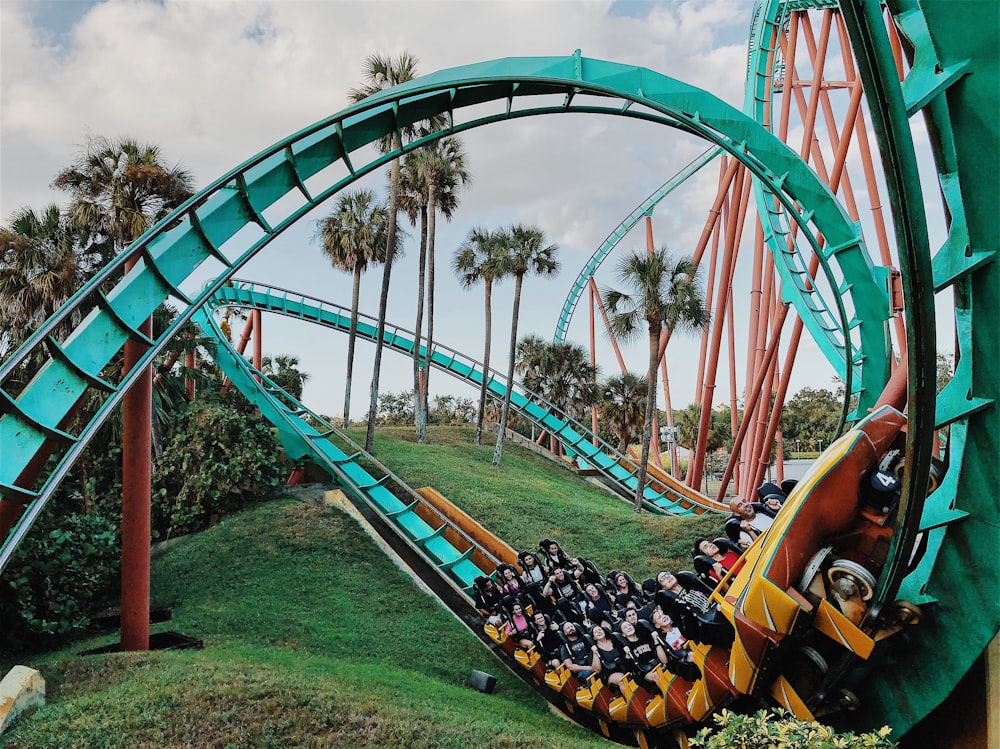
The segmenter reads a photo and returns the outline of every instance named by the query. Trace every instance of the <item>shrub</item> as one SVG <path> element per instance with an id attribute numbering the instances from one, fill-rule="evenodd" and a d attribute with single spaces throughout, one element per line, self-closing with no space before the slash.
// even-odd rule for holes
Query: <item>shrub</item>
<path id="1" fill-rule="evenodd" d="M 206 529 L 215 516 L 232 513 L 269 494 L 279 485 L 281 473 L 278 445 L 272 427 L 255 412 L 238 410 L 230 403 L 198 401 L 191 404 L 181 422 L 174 430 L 154 471 L 153 531 L 162 538 Z"/>
<path id="2" fill-rule="evenodd" d="M 13 650 L 42 644 L 46 640 L 85 629 L 89 624 L 93 613 L 104 607 L 116 597 L 120 566 L 120 542 L 118 528 L 112 521 L 98 515 L 61 514 L 44 512 L 28 535 L 22 540 L 0 580 L 0 644 Z"/>
<path id="3" fill-rule="evenodd" d="M 773 714 L 767 711 L 759 711 L 752 715 L 743 715 L 725 710 L 714 716 L 714 721 L 719 725 L 717 729 L 703 728 L 691 740 L 691 746 L 703 749 L 891 749 L 897 745 L 887 738 L 892 729 L 883 726 L 879 731 L 857 735 L 853 733 L 836 734 L 833 729 L 815 722 L 798 720 L 785 711 L 779 709 Z"/>

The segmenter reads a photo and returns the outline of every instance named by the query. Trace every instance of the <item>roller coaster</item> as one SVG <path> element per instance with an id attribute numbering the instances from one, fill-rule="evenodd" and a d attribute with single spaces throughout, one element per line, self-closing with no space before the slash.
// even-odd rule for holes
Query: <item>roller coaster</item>
<path id="1" fill-rule="evenodd" d="M 670 745 L 674 731 L 704 723 L 715 710 L 780 705 L 802 718 L 822 717 L 840 727 L 890 726 L 903 735 L 943 701 L 995 636 L 1000 625 L 996 475 L 997 439 L 997 235 L 998 75 L 995 12 L 988 2 L 949 3 L 942 0 L 832 3 L 765 0 L 754 7 L 744 111 L 655 71 L 582 57 L 509 58 L 444 70 L 374 95 L 275 144 L 218 179 L 156 225 L 101 271 L 0 366 L 0 493 L 0 569 L 4 568 L 70 467 L 173 336 L 191 319 L 220 340 L 217 364 L 277 428 L 289 456 L 321 464 L 359 506 L 410 551 L 435 591 L 551 700 L 574 718 L 621 742 Z M 770 251 L 783 296 L 845 383 L 845 430 L 796 486 L 772 527 L 754 542 L 712 594 L 712 626 L 689 643 L 698 676 L 661 670 L 658 695 L 632 680 L 615 693 L 599 680 L 581 681 L 516 647 L 500 628 L 483 628 L 472 606 L 474 581 L 515 560 L 511 549 L 428 490 L 415 491 L 322 418 L 280 391 L 225 342 L 212 310 L 235 305 L 292 315 L 344 331 L 347 317 L 337 306 L 234 278 L 247 262 L 309 211 L 359 178 L 436 138 L 511 119 L 569 112 L 635 118 L 699 136 L 712 146 L 691 172 L 721 156 L 720 196 L 753 192 L 760 221 L 760 246 Z M 876 136 L 892 213 L 899 273 L 895 280 L 884 248 L 881 267 L 871 261 L 859 222 L 837 197 L 846 156 L 838 151 L 830 171 L 784 144 L 785 115 L 795 96 L 796 31 L 818 10 L 824 30 L 816 61 L 834 24 L 854 56 L 844 66 L 853 114 L 864 98 Z M 568 456 L 624 495 L 635 488 L 635 465 L 543 399 L 456 352 L 439 345 L 425 353 L 432 364 L 501 398 L 509 387 L 515 407 L 565 445 Z M 918 113 L 928 125 L 947 230 L 945 242 L 932 252 L 911 122 Z M 648 509 L 674 514 L 722 511 L 722 504 L 665 475 L 644 489 Z M 951 381 L 937 394 L 934 293 L 953 293 L 957 368 Z M 366 146 L 386 135 L 436 115 L 444 115 L 448 127 L 370 159 Z M 561 339 L 594 271 L 625 231 L 614 231 L 582 271 L 555 329 Z M 181 310 L 176 320 L 155 339 L 142 326 L 165 300 Z M 75 432 L 66 431 L 78 401 L 99 392 L 103 405 Z M 419 336 L 390 327 L 383 343 L 403 353 L 423 344 Z M 822 64 L 816 64 L 812 99 L 803 109 L 806 124 L 822 112 Z M 622 226 L 636 223 L 685 176 L 684 172 L 648 198 Z M 755 393 L 778 348 L 769 345 L 751 370 Z M 138 350 L 117 379 L 105 371 L 124 346 Z M 28 360 L 45 362 L 30 383 L 16 376 Z M 772 132 L 772 101 L 783 91 L 780 132 Z M 185 291 L 196 271 L 213 279 L 197 291 Z M 771 430 L 746 438 L 763 446 Z M 378 328 L 367 323 L 361 334 L 374 338 Z M 717 353 L 720 334 L 705 343 Z M 732 273 L 728 253 L 719 269 Z"/>

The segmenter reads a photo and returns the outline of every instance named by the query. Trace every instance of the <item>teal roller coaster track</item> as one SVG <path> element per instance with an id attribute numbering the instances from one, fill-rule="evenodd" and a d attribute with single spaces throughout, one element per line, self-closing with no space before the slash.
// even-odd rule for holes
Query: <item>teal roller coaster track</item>
<path id="1" fill-rule="evenodd" d="M 650 70 L 582 57 L 509 58 L 442 71 L 375 95 L 278 142 L 212 183 L 139 239 L 80 290 L 0 367 L 0 494 L 26 510 L 0 547 L 0 570 L 90 439 L 173 335 L 228 285 L 237 270 L 307 212 L 360 177 L 435 138 L 521 117 L 572 112 L 639 118 L 697 135 L 744 165 L 756 179 L 762 221 L 791 301 L 831 361 L 838 362 L 862 413 L 875 403 L 889 376 L 886 280 L 870 261 L 857 226 L 812 169 L 758 122 L 768 76 L 763 41 L 793 3 L 766 2 L 756 17 L 757 57 L 751 55 L 748 112 L 740 112 L 703 91 Z M 963 2 L 963 14 L 943 0 L 892 0 L 887 7 L 911 58 L 902 83 L 896 75 L 880 5 L 855 0 L 841 4 L 875 125 L 894 215 L 908 327 L 907 457 L 897 527 L 876 597 L 887 604 L 899 597 L 924 605 L 927 613 L 905 648 L 877 650 L 857 691 L 863 707 L 849 720 L 858 726 L 888 723 L 903 733 L 940 704 L 998 631 L 1000 577 L 991 552 L 997 548 L 997 367 L 996 164 L 998 160 L 996 10 L 990 2 Z M 349 487 L 390 515 L 458 592 L 466 592 L 479 550 L 455 540 L 447 550 L 438 540 L 457 537 L 418 512 L 417 505 L 383 496 L 384 477 L 374 478 L 350 445 L 329 449 L 331 430 L 271 402 L 270 415 Z M 922 113 L 933 141 L 940 192 L 949 221 L 947 241 L 932 253 L 909 123 Z M 949 386 L 936 395 L 933 294 L 954 292 L 957 370 Z M 447 117 L 447 129 L 366 161 L 367 144 L 436 114 Z M 797 252 L 786 252 L 792 224 L 803 245 L 819 256 L 833 298 L 821 299 Z M 181 306 L 177 321 L 154 340 L 142 334 L 139 326 L 167 298 Z M 148 344 L 147 352 L 116 382 L 103 372 L 129 339 Z M 946 472 L 936 486 L 930 485 L 932 434 L 950 427 Z M 77 432 L 66 431 L 65 421 L 82 396 L 102 392 L 103 404 Z M 537 415 L 582 453 L 589 436 L 553 414 Z M 195 295 L 181 290 L 197 269 L 213 268 L 214 280 Z M 16 374 L 28 358 L 45 363 L 29 384 L 20 383 Z M 28 468 L 52 454 L 39 478 L 27 482 Z M 54 337 L 59 323 L 80 320 L 64 340 Z M 231 377 L 253 394 L 258 389 L 232 368 Z"/>

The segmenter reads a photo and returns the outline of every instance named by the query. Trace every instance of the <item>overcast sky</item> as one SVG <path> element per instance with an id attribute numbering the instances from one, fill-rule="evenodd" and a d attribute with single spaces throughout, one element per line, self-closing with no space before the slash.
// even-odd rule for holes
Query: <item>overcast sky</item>
<path id="1" fill-rule="evenodd" d="M 361 82 L 362 60 L 371 53 L 409 51 L 419 59 L 420 73 L 506 56 L 569 55 L 579 47 L 585 56 L 648 67 L 708 90 L 737 107 L 742 105 L 751 0 L 531 2 L 231 2 L 197 1 L 20 2 L 0 2 L 0 219 L 22 206 L 40 207 L 66 198 L 49 187 L 56 172 L 71 161 L 89 134 L 127 135 L 159 145 L 167 161 L 183 165 L 202 186 L 282 138 L 347 106 L 347 91 Z M 473 177 L 451 225 L 439 221 L 437 339 L 475 358 L 482 358 L 482 290 L 462 291 L 450 272 L 450 258 L 470 228 L 519 222 L 537 224 L 560 249 L 563 272 L 553 281 L 526 279 L 519 335 L 534 333 L 551 339 L 562 304 L 580 269 L 613 228 L 647 196 L 707 146 L 669 128 L 617 118 L 573 115 L 526 119 L 478 129 L 463 135 Z M 331 268 L 312 239 L 316 221 L 333 207 L 324 204 L 269 246 L 241 275 L 350 305 L 350 277 Z M 312 378 L 304 393 L 307 405 L 330 415 L 342 413 L 346 335 L 268 316 L 265 320 L 265 354 L 295 354 Z M 654 215 L 655 240 L 680 254 L 692 251 L 715 193 L 717 169 L 713 166 L 676 193 Z M 412 238 L 394 275 L 389 318 L 403 327 L 413 328 L 417 247 Z M 678 337 L 667 350 L 676 408 L 693 401 L 696 346 Z M 804 342 L 794 386 L 832 387 L 832 372 L 811 342 Z M 506 284 L 494 294 L 494 367 L 505 368 L 512 284 Z M 359 419 L 366 410 L 372 346 L 361 345 L 355 377 L 353 415 Z M 410 363 L 398 355 L 386 354 L 382 390 L 397 392 L 410 385 Z M 376 314 L 381 273 L 369 273 L 363 284 L 361 311 Z M 618 370 L 605 337 L 598 332 L 599 363 L 605 375 Z M 569 338 L 586 344 L 586 308 L 580 304 Z M 471 398 L 474 392 L 439 374 L 434 388 Z M 641 341 L 625 352 L 632 370 L 644 370 L 645 346 Z M 641 226 L 619 246 L 621 251 L 645 247 Z M 612 259 L 597 278 L 602 286 L 614 284 Z M 384 192 L 385 176 L 378 173 L 363 183 Z"/>

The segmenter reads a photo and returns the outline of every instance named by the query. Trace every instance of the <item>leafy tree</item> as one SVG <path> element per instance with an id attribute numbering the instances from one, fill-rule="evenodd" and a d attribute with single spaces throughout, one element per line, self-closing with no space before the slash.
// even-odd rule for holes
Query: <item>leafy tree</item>
<path id="1" fill-rule="evenodd" d="M 713 410 L 710 419 L 706 447 L 706 453 L 712 453 L 724 447 L 731 448 L 733 441 L 731 418 L 731 409 L 727 406 L 719 406 Z M 680 444 L 690 450 L 694 449 L 697 443 L 700 420 L 701 406 L 697 404 L 692 404 L 675 413 L 675 423 L 678 428 L 678 440 Z"/>
<path id="2" fill-rule="evenodd" d="M 830 390 L 824 389 L 802 388 L 785 405 L 782 416 L 782 427 L 785 444 L 793 444 L 795 440 L 818 449 L 821 443 L 828 444 L 835 435 L 839 424 L 842 409 L 840 399 Z"/>
<path id="3" fill-rule="evenodd" d="M 649 253 L 635 252 L 623 258 L 618 267 L 618 278 L 628 291 L 606 289 L 602 295 L 610 314 L 611 328 L 615 335 L 626 341 L 640 336 L 644 326 L 648 335 L 649 354 L 647 376 L 647 393 L 642 436 L 642 448 L 634 502 L 635 513 L 641 511 L 652 432 L 659 359 L 659 343 L 661 334 L 676 330 L 693 331 L 707 327 L 709 320 L 696 264 L 690 257 L 672 259 L 665 248 Z"/>
<path id="4" fill-rule="evenodd" d="M 641 430 L 647 390 L 646 378 L 628 372 L 608 378 L 601 387 L 600 420 L 619 439 L 618 452 L 625 452 L 637 433 Z"/>
<path id="5" fill-rule="evenodd" d="M 936 393 L 940 393 L 951 380 L 954 375 L 954 358 L 950 355 L 938 354 L 936 361 Z"/>
<path id="6" fill-rule="evenodd" d="M 378 411 L 378 393 L 384 338 L 385 321 L 392 265 L 397 244 L 397 215 L 399 208 L 400 159 L 394 158 L 390 164 L 389 187 L 389 219 L 386 237 L 386 250 L 378 317 L 378 325 L 365 449 L 370 452 L 373 446 L 375 421 Z M 378 53 L 370 55 L 363 63 L 364 85 L 349 92 L 350 101 L 358 102 L 377 93 L 416 78 L 417 59 L 405 50 L 395 57 Z M 417 133 L 417 125 L 402 125 L 380 140 L 378 145 L 382 153 L 390 153 L 402 149 L 402 139 L 408 139 Z M 438 129 L 433 122 L 432 129 Z"/>
<path id="7" fill-rule="evenodd" d="M 340 196 L 333 212 L 318 222 L 316 237 L 322 244 L 322 251 L 336 268 L 344 272 L 352 273 L 353 277 L 350 330 L 349 334 L 343 424 L 345 428 L 349 425 L 352 381 L 357 334 L 361 276 L 371 264 L 385 263 L 387 256 L 388 240 L 390 225 L 388 208 L 376 200 L 373 192 L 369 190 L 357 190 Z M 399 249 L 400 237 L 397 231 L 393 236 L 396 244 L 391 255 L 395 258 Z"/>
<path id="8" fill-rule="evenodd" d="M 485 289 L 485 329 L 484 340 L 483 373 L 476 419 L 475 444 L 481 444 L 482 428 L 487 405 L 487 394 L 489 378 L 492 324 L 491 301 L 493 284 L 503 279 L 509 270 L 502 259 L 503 250 L 501 246 L 502 233 L 475 227 L 457 251 L 453 259 L 453 269 L 465 289 L 482 282 Z"/>
<path id="9" fill-rule="evenodd" d="M 120 576 L 120 531 L 114 519 L 98 514 L 63 514 L 50 505 L 40 515 L 31 532 L 18 546 L 0 579 L 0 650 L 7 652 L 52 646 L 68 635 L 86 629 L 95 611 L 113 604 L 117 596 Z"/>
<path id="10" fill-rule="evenodd" d="M 511 388 L 514 372 L 520 299 L 524 276 L 529 274 L 551 277 L 558 273 L 560 265 L 556 257 L 558 247 L 554 244 L 547 244 L 543 232 L 538 228 L 521 225 L 517 225 L 504 232 L 500 245 L 502 249 L 498 258 L 506 271 L 504 275 L 513 275 L 515 279 L 515 286 L 511 327 L 506 390 L 499 424 L 497 441 L 493 458 L 493 466 L 500 466 L 504 436 L 510 409 Z"/>
<path id="11" fill-rule="evenodd" d="M 475 417 L 475 406 L 470 398 L 457 398 L 451 395 L 439 395 L 434 397 L 434 408 L 429 412 L 430 422 L 440 424 L 457 425 L 470 423 Z"/>
<path id="12" fill-rule="evenodd" d="M 400 209 L 407 217 L 411 225 L 415 228 L 419 227 L 419 243 L 416 311 L 414 329 L 418 341 L 423 328 L 423 320 L 425 304 L 428 226 L 428 198 L 417 158 L 418 150 L 405 155 L 400 170 L 400 190 L 399 201 Z M 420 391 L 421 377 L 421 355 L 419 346 L 414 346 L 412 353 L 413 393 L 416 400 Z M 420 418 L 424 415 L 421 408 L 414 408 L 415 426 L 419 437 L 421 430 Z"/>
<path id="13" fill-rule="evenodd" d="M 385 393 L 380 396 L 377 418 L 379 423 L 389 425 L 400 425 L 411 423 L 414 417 L 413 391 L 402 391 L 397 394 Z"/>

